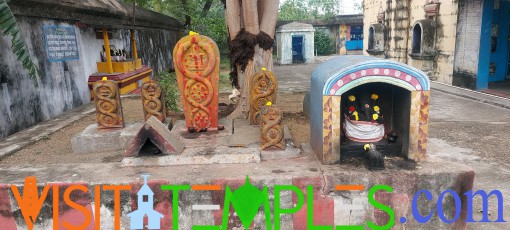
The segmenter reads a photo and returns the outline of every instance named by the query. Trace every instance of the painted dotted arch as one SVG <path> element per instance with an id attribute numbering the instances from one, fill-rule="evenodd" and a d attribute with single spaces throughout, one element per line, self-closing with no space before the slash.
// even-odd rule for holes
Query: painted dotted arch
<path id="1" fill-rule="evenodd" d="M 381 82 L 391 84 L 405 89 L 409 91 L 426 91 L 430 90 L 430 81 L 427 75 L 423 72 L 417 69 L 397 62 L 386 60 L 382 60 L 378 61 L 372 61 L 358 64 L 344 68 L 330 78 L 327 81 L 323 90 L 323 95 L 341 95 L 351 89 L 364 84 L 375 82 Z"/>

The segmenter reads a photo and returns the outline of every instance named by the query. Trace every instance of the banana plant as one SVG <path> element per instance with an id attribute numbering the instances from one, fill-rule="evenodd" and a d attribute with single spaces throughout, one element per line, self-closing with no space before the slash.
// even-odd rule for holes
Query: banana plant
<path id="1" fill-rule="evenodd" d="M 18 61 L 22 63 L 23 67 L 28 71 L 30 77 L 37 87 L 37 80 L 39 72 L 36 65 L 32 60 L 28 47 L 24 39 L 16 19 L 8 5 L 6 0 L 0 0 L 0 31 L 6 36 L 10 35 L 12 38 L 12 50 L 16 57 Z"/>

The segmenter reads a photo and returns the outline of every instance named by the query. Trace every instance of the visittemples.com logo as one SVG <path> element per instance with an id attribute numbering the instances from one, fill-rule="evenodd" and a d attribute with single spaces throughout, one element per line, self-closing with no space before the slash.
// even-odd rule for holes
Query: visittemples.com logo
<path id="1" fill-rule="evenodd" d="M 179 194 L 195 191 L 224 191 L 224 200 L 220 225 L 209 225 L 193 226 L 192 230 L 219 230 L 228 229 L 229 218 L 231 211 L 236 213 L 245 229 L 251 228 L 256 216 L 262 211 L 266 229 L 281 229 L 281 216 L 294 214 L 302 209 L 306 209 L 307 229 L 319 230 L 360 229 L 372 229 L 376 230 L 391 229 L 395 224 L 395 211 L 390 207 L 375 199 L 376 192 L 380 191 L 389 193 L 393 192 L 393 188 L 386 185 L 375 185 L 368 190 L 368 203 L 389 216 L 387 224 L 381 225 L 368 221 L 363 225 L 339 226 L 314 225 L 314 189 L 313 185 L 308 185 L 305 192 L 295 185 L 277 185 L 273 186 L 274 194 L 272 206 L 268 186 L 264 186 L 261 190 L 252 184 L 247 176 L 245 183 L 234 191 L 227 185 L 223 188 L 219 185 L 160 185 L 159 190 L 172 192 L 168 198 L 171 202 L 172 229 L 179 229 L 179 208 Z M 120 230 L 121 204 L 121 191 L 131 191 L 131 185 L 98 185 L 94 187 L 94 205 L 95 212 L 92 213 L 89 209 L 73 199 L 73 191 L 89 192 L 89 188 L 84 185 L 72 185 L 65 188 L 63 195 L 58 185 L 47 185 L 39 191 L 35 177 L 26 177 L 22 194 L 16 185 L 11 185 L 11 191 L 18 205 L 28 230 L 32 230 L 37 223 L 39 215 L 50 190 L 52 190 L 53 215 L 52 228 L 73 230 L 82 229 L 89 229 L 93 225 L 95 230 L 101 229 L 101 221 L 92 221 L 101 219 L 101 191 L 113 191 L 114 197 L 114 216 L 112 221 L 115 230 Z M 503 197 L 501 191 L 495 190 L 488 193 L 481 190 L 476 192 L 470 191 L 463 194 L 467 201 L 467 217 L 466 222 L 488 222 L 505 223 L 503 216 Z M 462 202 L 459 194 L 452 190 L 443 191 L 438 199 L 435 209 L 426 214 L 420 213 L 418 199 L 423 196 L 430 201 L 433 197 L 432 192 L 425 190 L 420 190 L 414 195 L 411 206 L 412 216 L 416 222 L 425 224 L 430 221 L 435 213 L 445 223 L 451 224 L 458 220 L 460 216 Z M 126 214 L 130 221 L 129 229 L 162 229 L 161 220 L 167 215 L 154 210 L 154 193 L 147 183 L 148 176 L 144 174 L 144 183 L 137 193 L 137 208 Z M 79 225 L 59 220 L 60 201 L 64 202 L 68 207 L 82 214 L 83 222 Z M 484 216 L 481 221 L 474 221 L 473 216 L 473 200 L 476 195 L 482 200 Z M 488 212 L 488 199 L 492 196 L 497 198 L 498 209 L 497 220 L 490 222 Z M 282 207 L 281 196 L 284 191 L 293 193 L 297 199 L 294 205 L 289 208 Z M 455 203 L 455 212 L 453 216 L 444 214 L 443 200 L 447 195 L 451 196 Z M 361 191 L 366 189 L 361 185 L 337 185 L 335 190 L 352 191 Z M 220 205 L 193 205 L 193 210 L 214 211 L 221 211 Z M 404 225 L 407 221 L 407 217 L 403 216 L 398 219 Z"/>

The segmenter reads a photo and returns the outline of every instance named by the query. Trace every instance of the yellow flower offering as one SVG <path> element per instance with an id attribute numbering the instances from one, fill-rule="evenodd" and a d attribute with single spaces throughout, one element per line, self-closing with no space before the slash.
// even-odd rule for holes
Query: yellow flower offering
<path id="1" fill-rule="evenodd" d="M 377 100 L 378 99 L 378 95 L 376 94 L 372 94 L 371 97 L 373 100 Z"/>
<path id="2" fill-rule="evenodd" d="M 262 71 L 266 71 L 267 69 L 264 67 L 261 68 Z"/>
<path id="3" fill-rule="evenodd" d="M 102 80 L 103 81 L 107 81 L 107 77 L 103 77 Z"/>
<path id="4" fill-rule="evenodd" d="M 354 95 L 351 95 L 347 98 L 352 102 L 354 102 L 356 99 Z"/>
<path id="5" fill-rule="evenodd" d="M 190 36 L 194 35 L 198 35 L 198 33 L 193 31 L 190 31 L 189 34 Z"/>
<path id="6" fill-rule="evenodd" d="M 373 107 L 374 111 L 379 112 L 380 109 L 379 106 L 375 106 Z"/>
<path id="7" fill-rule="evenodd" d="M 265 104 L 268 106 L 272 106 L 272 101 L 271 103 L 270 101 Z"/>
<path id="8" fill-rule="evenodd" d="M 379 116 L 378 114 L 373 114 L 373 120 L 378 120 Z"/>
<path id="9" fill-rule="evenodd" d="M 354 116 L 356 121 L 360 120 L 359 119 L 358 113 L 359 112 L 355 111 L 353 112 L 353 116 Z"/>

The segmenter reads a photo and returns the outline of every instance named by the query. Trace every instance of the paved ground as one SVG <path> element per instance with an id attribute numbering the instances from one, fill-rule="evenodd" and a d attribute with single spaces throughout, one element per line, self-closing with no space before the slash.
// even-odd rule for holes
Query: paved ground
<path id="1" fill-rule="evenodd" d="M 489 85 L 489 89 L 485 90 L 482 91 L 485 92 L 503 97 L 508 98 L 510 98 L 510 80 L 505 80 L 507 81 L 499 82 L 490 82 Z"/>
<path id="2" fill-rule="evenodd" d="M 310 87 L 310 78 L 311 74 L 318 64 L 323 63 L 323 62 L 335 57 L 336 56 L 323 56 L 319 57 L 316 57 L 314 64 L 310 64 L 302 65 L 304 64 L 296 65 L 274 65 L 273 70 L 274 74 L 277 76 L 279 83 L 279 92 L 307 92 Z"/>
<path id="3" fill-rule="evenodd" d="M 510 160 L 508 156 L 510 121 L 510 110 L 496 106 L 486 104 L 437 91 L 433 89 L 431 95 L 432 100 L 430 113 L 429 144 L 428 152 L 431 160 L 436 160 L 461 163 L 471 166 L 476 172 L 474 190 L 500 190 L 507 201 L 510 197 Z M 510 229 L 510 225 L 503 227 L 497 224 L 478 224 L 468 229 Z M 497 209 L 496 201 L 492 199 L 489 211 L 493 221 L 496 217 Z M 481 213 L 479 204 L 475 206 L 474 211 Z M 510 206 L 505 206 L 505 213 L 510 213 Z"/>

